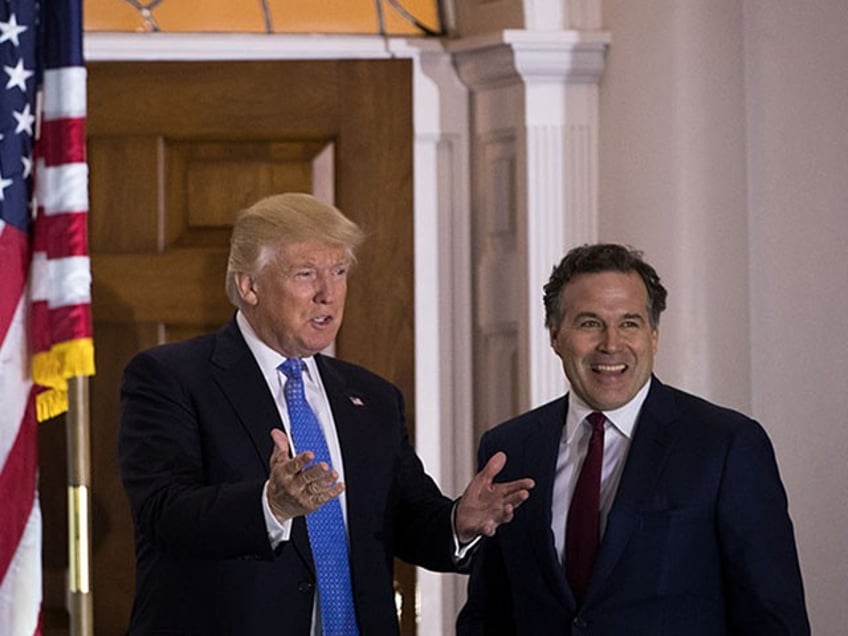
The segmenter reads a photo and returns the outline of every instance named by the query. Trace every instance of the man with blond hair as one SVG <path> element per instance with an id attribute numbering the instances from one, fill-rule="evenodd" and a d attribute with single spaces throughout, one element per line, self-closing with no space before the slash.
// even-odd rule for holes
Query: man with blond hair
<path id="1" fill-rule="evenodd" d="M 405 429 L 403 399 L 397 387 L 362 367 L 321 354 L 335 339 L 343 318 L 348 275 L 364 233 L 337 209 L 305 194 L 284 194 L 263 199 L 242 213 L 233 226 L 225 292 L 238 311 L 218 332 L 139 353 L 128 365 L 123 379 L 119 453 L 123 481 L 131 503 L 136 532 L 137 584 L 129 634 L 263 635 L 268 634 L 385 636 L 399 633 L 392 586 L 394 557 L 440 572 L 461 569 L 469 546 L 481 535 L 491 535 L 529 495 L 530 480 L 493 484 L 506 459 L 499 453 L 471 482 L 456 503 L 443 495 L 425 471 L 411 446 Z"/>

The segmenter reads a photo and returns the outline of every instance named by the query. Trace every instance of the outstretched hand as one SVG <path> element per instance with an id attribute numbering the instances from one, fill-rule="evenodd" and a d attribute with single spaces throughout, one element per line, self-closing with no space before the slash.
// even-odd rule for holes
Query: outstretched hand
<path id="1" fill-rule="evenodd" d="M 270 475 L 268 485 L 268 499 L 271 510 L 277 519 L 281 522 L 310 513 L 341 494 L 346 486 L 337 480 L 339 476 L 325 461 L 309 465 L 314 459 L 314 454 L 308 450 L 300 453 L 294 457 L 290 458 L 288 438 L 281 429 L 273 429 L 270 434 L 274 442 L 274 448 L 270 460 Z"/>
<path id="2" fill-rule="evenodd" d="M 501 471 L 508 460 L 504 452 L 497 452 L 489 460 L 480 472 L 474 476 L 460 499 L 456 509 L 455 523 L 459 540 L 466 544 L 479 535 L 493 536 L 498 526 L 511 521 L 516 508 L 530 497 L 529 491 L 535 484 L 532 479 L 526 478 L 504 483 L 495 483 L 494 479 Z"/>

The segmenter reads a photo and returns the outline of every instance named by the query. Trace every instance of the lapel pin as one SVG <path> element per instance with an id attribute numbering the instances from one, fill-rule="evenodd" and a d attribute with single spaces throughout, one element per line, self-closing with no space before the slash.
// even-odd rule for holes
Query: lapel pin
<path id="1" fill-rule="evenodd" d="M 358 406 L 364 406 L 364 402 L 357 396 L 350 396 L 350 400 L 353 405 Z"/>

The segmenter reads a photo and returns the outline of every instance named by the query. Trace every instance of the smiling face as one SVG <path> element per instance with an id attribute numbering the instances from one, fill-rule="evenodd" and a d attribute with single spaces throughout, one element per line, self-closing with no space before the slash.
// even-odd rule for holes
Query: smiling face
<path id="1" fill-rule="evenodd" d="M 237 279 L 242 311 L 259 337 L 269 346 L 286 357 L 305 357 L 320 352 L 333 342 L 341 325 L 347 288 L 347 276 L 350 264 L 349 254 L 344 246 L 320 241 L 306 241 L 283 245 L 276 250 L 257 274 L 239 273 Z"/>
<path id="2" fill-rule="evenodd" d="M 648 308 L 648 295 L 644 282 L 636 272 L 603 271 L 576 275 L 563 289 L 560 297 L 562 321 L 550 330 L 552 346 L 562 361 L 564 371 L 574 392 L 590 407 L 597 410 L 614 410 L 628 403 L 649 379 L 652 372 L 658 339 L 657 329 L 651 326 Z"/>

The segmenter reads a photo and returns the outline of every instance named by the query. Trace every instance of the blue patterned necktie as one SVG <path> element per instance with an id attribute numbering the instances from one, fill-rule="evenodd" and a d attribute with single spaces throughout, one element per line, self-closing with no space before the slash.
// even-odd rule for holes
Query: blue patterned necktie
<path id="1" fill-rule="evenodd" d="M 335 498 L 306 516 L 307 529 L 316 570 L 319 599 L 324 636 L 359 636 L 353 602 L 346 533 L 339 499 Z M 326 440 L 315 415 L 305 399 L 302 375 L 303 361 L 298 358 L 290 358 L 277 367 L 288 377 L 283 388 L 290 421 L 291 435 L 298 453 L 309 450 L 315 454 L 315 462 L 325 462 L 332 465 Z"/>

